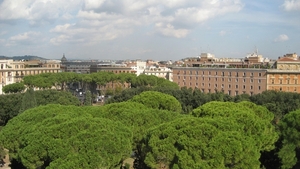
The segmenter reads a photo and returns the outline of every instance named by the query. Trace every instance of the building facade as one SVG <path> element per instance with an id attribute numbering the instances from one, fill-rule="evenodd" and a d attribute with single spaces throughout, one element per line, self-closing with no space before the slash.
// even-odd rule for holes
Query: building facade
<path id="1" fill-rule="evenodd" d="M 232 96 L 243 94 L 247 94 L 251 95 L 260 93 L 266 90 L 267 86 L 267 82 L 266 78 L 267 74 L 267 69 L 256 69 L 234 68 L 214 68 L 192 67 L 173 67 L 173 81 L 179 85 L 180 87 L 197 88 L 206 93 L 214 93 L 218 91 L 223 92 Z"/>
<path id="2" fill-rule="evenodd" d="M 269 69 L 267 73 L 267 90 L 273 90 L 289 92 L 295 92 L 300 93 L 300 84 L 298 80 L 300 79 L 300 62 L 299 58 L 296 53 L 292 53 L 294 54 L 287 54 L 282 57 L 279 57 L 275 64 L 275 69 Z"/>
<path id="3" fill-rule="evenodd" d="M 24 76 L 31 75 L 35 75 L 43 73 L 57 73 L 61 71 L 60 65 L 60 61 L 50 60 L 42 60 L 44 61 L 38 60 L 32 60 L 28 61 L 20 60 L 22 61 L 6 60 L 0 60 L 0 77 L 1 81 L 0 86 L 0 94 L 3 94 L 2 89 L 5 85 L 7 85 L 19 82 L 23 79 Z"/>

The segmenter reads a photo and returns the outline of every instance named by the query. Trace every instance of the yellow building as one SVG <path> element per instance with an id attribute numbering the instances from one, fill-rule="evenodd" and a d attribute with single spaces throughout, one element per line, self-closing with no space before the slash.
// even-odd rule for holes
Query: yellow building
<path id="1" fill-rule="evenodd" d="M 23 61 L 5 60 L 0 60 L 0 81 L 1 79 L 0 88 L 0 94 L 4 94 L 2 92 L 2 88 L 6 85 L 18 82 L 20 82 L 24 76 L 30 75 L 34 75 L 44 73 L 56 73 L 60 72 L 60 63 L 59 61 L 43 60 L 44 61 L 38 60 Z"/>
<path id="2" fill-rule="evenodd" d="M 275 64 L 276 68 L 277 69 L 271 69 L 267 70 L 267 90 L 274 90 L 290 92 L 295 92 L 300 93 L 300 84 L 298 80 L 299 78 L 300 80 L 300 61 L 297 55 L 298 54 L 292 53 L 294 54 L 287 54 L 277 60 Z"/>

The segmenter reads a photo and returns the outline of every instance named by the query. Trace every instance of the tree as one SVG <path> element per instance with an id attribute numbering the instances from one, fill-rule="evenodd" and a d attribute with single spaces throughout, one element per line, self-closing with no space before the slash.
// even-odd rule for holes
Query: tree
<path id="1" fill-rule="evenodd" d="M 86 92 L 84 104 L 87 106 L 91 106 L 92 104 L 92 95 L 90 91 L 89 90 L 87 91 Z"/>
<path id="2" fill-rule="evenodd" d="M 258 106 L 253 103 L 245 101 L 237 103 L 229 102 L 218 102 L 214 101 L 205 104 L 196 109 L 194 109 L 192 115 L 196 117 L 202 117 L 219 118 L 219 117 L 223 118 L 234 119 L 240 127 L 238 130 L 243 132 L 245 135 L 250 136 L 256 140 L 257 147 L 262 151 L 269 151 L 275 148 L 274 143 L 278 140 L 278 135 L 275 128 L 272 124 L 273 118 L 274 120 L 274 115 L 270 112 L 263 106 Z"/>
<path id="3" fill-rule="evenodd" d="M 28 109 L 32 108 L 37 106 L 37 104 L 34 91 L 33 88 L 28 88 L 23 97 L 22 102 L 20 109 L 19 113 L 20 112 L 21 113 Z"/>
<path id="4" fill-rule="evenodd" d="M 77 98 L 70 93 L 65 91 L 47 90 L 37 90 L 39 91 L 34 91 L 34 93 L 36 100 L 36 104 L 37 106 L 42 105 L 52 104 L 71 105 L 78 105 L 80 104 L 78 98 Z M 0 113 L 0 126 L 4 126 L 10 119 L 18 115 L 21 108 L 23 98 L 25 94 L 26 93 L 15 93 L 17 94 L 1 95 L 0 96 L 0 108 L 1 106 Z"/>
<path id="5" fill-rule="evenodd" d="M 142 93 L 133 97 L 130 101 L 135 102 L 141 103 L 150 108 L 157 109 L 167 110 L 177 112 L 181 112 L 181 109 L 182 111 L 181 105 L 178 100 L 174 97 L 170 95 L 159 92 L 153 91 L 146 91 Z"/>
<path id="6" fill-rule="evenodd" d="M 217 168 L 259 168 L 259 148 L 255 146 L 255 140 L 252 138 L 244 135 L 240 132 L 232 130 L 225 130 L 222 128 L 230 128 L 236 124 L 232 121 L 225 121 L 225 119 L 220 119 L 187 117 L 185 118 L 175 120 L 150 129 L 144 140 L 145 142 L 142 150 L 145 154 L 145 162 L 149 168 L 153 168 L 154 169 L 159 167 L 164 168 L 185 169 L 204 168 L 202 169 Z"/>
<path id="7" fill-rule="evenodd" d="M 124 158 L 129 157 L 131 152 L 132 136 L 131 130 L 121 124 L 121 123 L 102 118 L 96 118 L 88 113 L 82 113 L 84 107 L 67 106 L 57 105 L 49 105 L 45 106 L 40 106 L 26 111 L 11 120 L 0 132 L 0 141 L 3 146 L 9 149 L 10 157 L 30 169 L 41 168 L 99 168 L 115 168 L 120 165 Z"/>
<path id="8" fill-rule="evenodd" d="M 286 169 L 293 168 L 297 163 L 297 167 L 294 168 L 299 168 L 300 164 L 299 166 L 299 159 L 300 150 L 299 152 L 300 144 L 300 135 L 299 131 L 300 125 L 300 110 L 296 110 L 285 115 L 281 121 L 280 120 L 279 126 L 283 140 L 282 141 L 283 145 L 278 154 L 282 164 L 281 169 Z"/>
<path id="9" fill-rule="evenodd" d="M 10 84 L 3 87 L 2 90 L 4 93 L 17 93 L 21 92 L 25 90 L 25 87 L 23 83 L 12 83 L 14 84 Z"/>

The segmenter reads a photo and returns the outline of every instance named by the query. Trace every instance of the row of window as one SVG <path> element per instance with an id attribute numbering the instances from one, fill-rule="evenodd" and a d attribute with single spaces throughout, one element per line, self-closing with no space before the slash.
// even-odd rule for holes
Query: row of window
<path id="1" fill-rule="evenodd" d="M 216 88 L 215 90 L 207 89 L 208 94 L 209 93 L 213 92 L 211 91 L 217 92 Z M 231 89 L 230 91 L 229 89 L 226 93 L 229 95 L 233 94 L 232 93 Z M 233 91 L 235 96 L 238 95 L 239 95 L 239 91 Z M 201 89 L 201 90 L 204 94 L 206 91 L 205 89 Z M 246 94 L 246 91 L 242 91 L 242 94 Z M 254 93 L 252 92 L 248 93 L 252 96 Z"/>
<path id="2" fill-rule="evenodd" d="M 292 80 L 294 81 L 287 79 L 289 80 L 284 81 L 287 82 L 284 84 L 290 84 L 290 82 L 294 82 L 294 84 L 298 84 L 298 80 L 296 79 Z M 281 78 L 279 81 L 279 84 L 283 84 L 283 80 Z M 273 78 L 271 81 L 272 84 L 275 84 L 275 82 Z"/>
<path id="3" fill-rule="evenodd" d="M 218 84 L 210 85 L 212 84 L 208 83 L 208 87 L 212 87 L 216 88 L 221 87 L 222 89 L 225 88 L 225 85 L 223 84 L 222 83 L 219 87 Z M 239 87 L 239 85 L 234 85 L 228 84 L 228 88 L 234 88 L 234 86 L 237 90 Z M 246 85 L 242 85 L 242 89 L 246 89 Z M 254 88 L 251 84 L 250 89 L 251 90 L 255 89 Z M 205 83 L 201 83 L 201 86 L 204 87 L 205 85 Z M 195 85 L 197 88 L 199 84 L 197 83 L 195 83 Z M 258 90 L 261 90 L 261 86 L 258 86 Z M 184 87 L 187 83 L 185 82 L 183 82 Z M 189 85 L 192 86 L 192 82 L 190 82 Z M 180 82 L 178 82 L 178 85 L 180 85 Z"/>
<path id="4" fill-rule="evenodd" d="M 208 77 L 206 80 L 209 81 L 213 80 L 214 78 L 212 78 Z M 228 82 L 232 82 L 233 81 L 232 78 L 228 78 L 228 80 L 227 78 Z M 237 78 L 233 80 L 235 80 L 235 82 L 239 82 L 239 79 Z M 254 81 L 254 79 L 250 79 L 250 83 L 253 83 Z M 261 79 L 258 79 L 258 83 L 261 83 L 262 82 Z M 246 80 L 247 79 L 242 79 L 242 83 L 243 81 L 245 84 Z M 199 77 L 195 77 L 195 80 L 199 80 Z M 224 82 L 225 80 L 225 78 L 222 78 L 221 81 Z M 202 76 L 202 80 L 205 81 L 205 78 L 203 77 Z M 215 80 L 216 81 L 218 81 L 219 78 L 215 78 Z M 184 75 L 183 80 L 186 80 L 186 78 Z M 194 77 L 189 77 L 190 80 L 194 79 L 192 78 Z M 179 81 L 181 77 L 179 75 L 178 77 Z"/>
<path id="5" fill-rule="evenodd" d="M 234 74 L 237 78 L 240 74 L 240 76 L 244 76 L 244 77 L 246 76 L 246 72 L 227 72 L 228 77 L 229 76 L 233 76 Z M 215 71 L 217 72 L 212 73 L 212 71 L 208 71 L 208 75 L 218 75 L 225 76 L 225 72 L 221 72 Z M 207 71 L 195 71 L 195 74 L 198 75 L 199 75 L 201 72 L 203 76 Z M 193 71 L 188 71 L 188 72 L 191 76 L 193 73 Z M 250 72 L 250 76 L 254 76 L 254 73 L 252 72 Z M 262 75 L 262 73 L 258 73 L 258 76 L 261 77 Z M 187 71 L 183 71 L 183 74 L 187 74 Z M 178 71 L 178 74 L 180 74 L 180 71 Z"/>

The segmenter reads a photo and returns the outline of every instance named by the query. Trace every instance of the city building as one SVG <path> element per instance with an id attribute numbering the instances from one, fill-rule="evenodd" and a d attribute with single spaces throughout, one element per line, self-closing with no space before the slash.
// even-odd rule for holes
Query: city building
<path id="1" fill-rule="evenodd" d="M 88 61 L 83 61 L 79 60 L 75 61 L 68 61 L 65 56 L 64 54 L 61 60 L 61 68 L 62 72 L 71 72 L 85 74 L 89 74 L 90 72 L 90 66 L 92 65 L 96 65 L 102 62 L 96 61 L 92 61 L 94 60 Z"/>
<path id="2" fill-rule="evenodd" d="M 143 74 L 149 75 L 153 75 L 158 77 L 163 78 L 168 80 L 173 81 L 173 70 L 169 69 L 171 68 L 165 67 L 155 66 L 151 66 L 149 67 L 145 69 L 144 68 Z"/>
<path id="3" fill-rule="evenodd" d="M 211 54 L 202 54 L 198 59 L 188 58 L 186 62 L 181 66 L 177 66 L 173 68 L 173 81 L 177 83 L 181 87 L 186 87 L 197 88 L 206 93 L 221 91 L 233 96 L 245 93 L 251 95 L 260 93 L 266 90 L 274 90 L 290 92 L 296 92 L 300 93 L 300 85 L 298 81 L 300 77 L 300 60 L 296 53 L 291 54 L 287 54 L 275 61 L 265 59 L 260 55 L 253 54 L 249 55 L 243 59 L 238 60 L 234 59 L 215 58 L 215 56 Z"/>
<path id="4" fill-rule="evenodd" d="M 173 81 L 181 87 L 186 87 L 195 89 L 196 88 L 201 90 L 202 92 L 207 93 L 223 92 L 232 96 L 243 94 L 247 94 L 251 95 L 260 93 L 266 90 L 267 82 L 266 83 L 267 69 L 258 69 L 236 68 L 217 68 L 195 67 L 173 67 Z"/>
<path id="5" fill-rule="evenodd" d="M 28 60 L 30 61 L 24 60 L 15 61 L 13 60 L 0 60 L 0 77 L 1 81 L 0 86 L 0 94 L 4 94 L 2 92 L 2 88 L 6 85 L 15 83 L 20 82 L 23 78 L 25 76 L 30 75 L 34 75 L 44 73 L 57 73 L 61 71 L 60 65 L 60 61 L 50 60 Z"/>
<path id="6" fill-rule="evenodd" d="M 274 90 L 290 92 L 295 92 L 300 93 L 300 84 L 298 80 L 300 79 L 300 62 L 299 58 L 296 53 L 292 53 L 294 54 L 287 54 L 282 57 L 279 57 L 277 61 L 275 63 L 275 69 L 268 69 L 267 74 L 267 90 Z"/>

